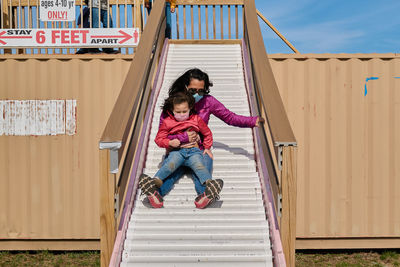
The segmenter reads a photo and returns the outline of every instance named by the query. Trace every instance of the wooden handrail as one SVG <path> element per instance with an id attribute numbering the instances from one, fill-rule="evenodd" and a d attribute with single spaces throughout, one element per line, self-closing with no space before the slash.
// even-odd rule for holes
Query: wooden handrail
<path id="1" fill-rule="evenodd" d="M 143 88 L 144 78 L 151 62 L 153 49 L 159 33 L 158 31 L 162 22 L 159 18 L 160 18 L 163 12 L 163 6 L 158 3 L 163 3 L 160 1 L 155 1 L 154 7 L 147 23 L 139 44 L 137 50 L 137 52 L 128 71 L 127 76 L 124 83 L 118 98 L 101 137 L 100 142 L 122 142 L 122 146 L 126 145 L 125 141 L 128 129 L 132 122 L 135 108 L 135 101 Z"/>
<path id="2" fill-rule="evenodd" d="M 267 59 L 267 55 L 259 25 L 254 0 L 245 0 L 245 33 L 249 41 L 249 48 L 254 69 L 254 78 L 260 93 L 260 101 L 265 109 L 267 116 L 267 121 L 270 128 L 273 140 L 275 145 L 291 144 L 295 144 L 296 141 L 287 116 L 275 79 L 271 79 L 272 69 Z"/>
<path id="3" fill-rule="evenodd" d="M 38 1 L 40 2 L 39 0 L 12 0 L 11 3 L 13 7 L 19 7 L 17 6 L 25 7 L 29 6 L 31 7 L 35 7 L 38 5 Z M 109 0 L 109 4 L 112 5 L 117 5 L 115 4 L 122 5 L 126 5 L 124 4 L 130 5 L 134 5 L 135 0 L 126 0 L 126 3 L 125 0 Z M 79 6 L 82 5 L 80 4 L 85 5 L 85 1 L 83 0 L 75 0 L 75 5 Z M 10 2 L 11 1 L 6 1 L 8 6 Z"/>

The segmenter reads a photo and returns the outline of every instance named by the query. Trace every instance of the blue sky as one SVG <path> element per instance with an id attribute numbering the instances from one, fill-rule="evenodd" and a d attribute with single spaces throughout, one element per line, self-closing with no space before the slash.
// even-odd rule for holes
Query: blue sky
<path id="1" fill-rule="evenodd" d="M 301 53 L 400 53 L 400 0 L 315 0 L 255 0 L 257 8 Z M 291 49 L 264 23 L 260 19 L 260 25 L 264 39 L 265 46 L 268 53 L 292 53 Z"/>

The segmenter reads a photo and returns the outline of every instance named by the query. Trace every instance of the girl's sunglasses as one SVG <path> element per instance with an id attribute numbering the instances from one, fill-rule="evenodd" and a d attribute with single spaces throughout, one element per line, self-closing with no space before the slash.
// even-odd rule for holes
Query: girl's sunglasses
<path id="1" fill-rule="evenodd" d="M 197 93 L 199 94 L 197 95 L 204 96 L 206 93 L 204 89 L 200 89 L 198 90 L 194 88 L 189 88 L 187 89 L 189 93 L 193 95 Z"/>

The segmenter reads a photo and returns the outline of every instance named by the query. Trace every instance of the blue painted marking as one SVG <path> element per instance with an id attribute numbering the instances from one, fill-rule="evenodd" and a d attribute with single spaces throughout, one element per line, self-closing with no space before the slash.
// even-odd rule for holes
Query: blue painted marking
<path id="1" fill-rule="evenodd" d="M 370 78 L 366 78 L 366 81 L 364 89 L 364 96 L 368 95 L 367 94 L 367 82 L 370 80 L 376 80 L 380 78 L 378 77 L 368 77 Z"/>
<path id="2" fill-rule="evenodd" d="M 400 79 L 400 77 L 393 77 L 396 79 Z"/>

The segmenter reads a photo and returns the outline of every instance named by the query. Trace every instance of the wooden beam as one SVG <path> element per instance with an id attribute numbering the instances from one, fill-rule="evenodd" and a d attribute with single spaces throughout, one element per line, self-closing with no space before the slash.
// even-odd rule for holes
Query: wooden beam
<path id="1" fill-rule="evenodd" d="M 281 39 L 282 40 L 287 44 L 292 51 L 298 54 L 299 54 L 299 52 L 283 35 L 267 20 L 257 9 L 257 15 L 273 30 Z"/>
<path id="2" fill-rule="evenodd" d="M 286 261 L 287 266 L 295 266 L 295 255 L 296 233 L 296 226 L 297 184 L 296 174 L 297 154 L 297 147 L 291 146 L 283 147 L 282 178 L 282 215 L 280 219 L 280 229 L 281 239 Z"/>
<path id="3" fill-rule="evenodd" d="M 241 44 L 241 40 L 239 39 L 227 39 L 221 40 L 217 39 L 213 40 L 214 39 L 205 40 L 205 39 L 203 40 L 170 40 L 169 43 L 172 44 Z"/>
<path id="4" fill-rule="evenodd" d="M 8 239 L 2 239 L 0 242 L 0 251 L 10 251 L 33 250 L 54 250 L 58 251 L 65 250 L 71 251 L 78 250 L 100 250 L 100 239 L 93 239 L 89 240 L 83 239 L 63 239 L 51 240 L 47 239 L 45 240 L 41 239 L 35 240 L 20 239 L 22 240 Z"/>
<path id="5" fill-rule="evenodd" d="M 244 0 L 177 0 L 176 3 L 178 5 L 242 5 L 244 4 Z"/>
<path id="6" fill-rule="evenodd" d="M 99 162 L 100 174 L 100 182 L 99 180 L 100 188 L 100 237 L 101 259 L 101 266 L 108 266 L 110 261 L 113 249 L 115 239 L 116 229 L 115 223 L 114 204 L 115 182 L 114 174 L 110 174 L 109 166 L 110 158 L 110 151 L 106 149 L 99 151 L 100 158 Z"/>
<path id="7" fill-rule="evenodd" d="M 317 238 L 296 238 L 296 249 L 360 249 L 398 249 L 400 246 L 400 237 L 354 237 L 332 238 L 325 237 Z"/>

